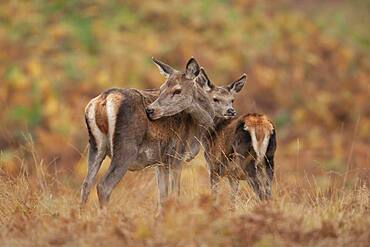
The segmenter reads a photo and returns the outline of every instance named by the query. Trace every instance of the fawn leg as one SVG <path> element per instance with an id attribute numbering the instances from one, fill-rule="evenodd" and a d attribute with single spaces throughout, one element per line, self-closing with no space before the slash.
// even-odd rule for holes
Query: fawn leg
<path id="1" fill-rule="evenodd" d="M 247 180 L 258 197 L 262 200 L 264 199 L 263 191 L 261 189 L 261 182 L 259 178 L 259 173 L 257 170 L 256 164 L 254 160 L 253 162 L 251 162 L 246 169 L 246 172 L 248 176 L 248 178 Z"/>
<path id="2" fill-rule="evenodd" d="M 275 131 L 270 140 L 270 142 L 266 153 L 265 162 L 266 171 L 268 178 L 267 183 L 267 187 L 266 192 L 267 198 L 271 198 L 272 196 L 272 185 L 274 174 L 274 155 L 276 148 L 276 138 Z"/>
<path id="3" fill-rule="evenodd" d="M 266 199 L 270 199 L 272 196 L 272 185 L 274 174 L 274 161 L 273 156 L 271 157 L 267 156 L 265 159 L 265 165 L 267 178 L 266 179 L 266 195 L 265 193 Z"/>
<path id="4" fill-rule="evenodd" d="M 218 194 L 219 186 L 220 177 L 218 175 L 215 171 L 210 171 L 210 184 L 213 198 L 216 204 L 220 203 L 219 202 L 219 198 Z"/>
<path id="5" fill-rule="evenodd" d="M 239 190 L 239 180 L 235 179 L 237 178 L 231 177 L 229 176 L 228 178 L 231 189 L 231 197 L 232 209 L 235 209 L 236 202 L 236 198 Z"/>
<path id="6" fill-rule="evenodd" d="M 272 185 L 274 174 L 274 156 L 276 149 L 276 135 L 275 130 L 274 130 L 272 135 L 271 135 L 269 143 L 266 154 L 265 160 L 265 164 L 267 176 L 268 177 L 267 182 L 266 195 L 268 199 L 272 197 Z"/>

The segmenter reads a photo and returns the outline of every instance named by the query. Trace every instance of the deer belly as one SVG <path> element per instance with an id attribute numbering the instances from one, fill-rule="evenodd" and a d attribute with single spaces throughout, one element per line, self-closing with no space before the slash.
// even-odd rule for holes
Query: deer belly
<path id="1" fill-rule="evenodd" d="M 144 145 L 140 147 L 137 160 L 139 162 L 146 163 L 144 164 L 151 165 L 157 163 L 160 159 L 159 150 L 156 145 L 152 145 L 148 144 L 150 145 Z"/>
<path id="2" fill-rule="evenodd" d="M 149 166 L 141 162 L 135 161 L 131 163 L 130 164 L 128 168 L 129 171 L 138 171 L 143 169 Z"/>
<path id="3" fill-rule="evenodd" d="M 158 150 L 149 146 L 145 145 L 146 146 L 142 146 L 139 150 L 138 156 L 136 160 L 130 164 L 128 170 L 133 171 L 141 170 L 150 166 L 152 166 L 159 163 L 159 155 Z"/>

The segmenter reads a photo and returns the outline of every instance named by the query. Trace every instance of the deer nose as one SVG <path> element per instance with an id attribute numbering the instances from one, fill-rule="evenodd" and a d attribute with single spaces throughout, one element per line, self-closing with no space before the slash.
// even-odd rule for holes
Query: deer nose
<path id="1" fill-rule="evenodd" d="M 145 110 L 147 115 L 149 116 L 153 114 L 154 113 L 154 109 L 147 107 Z"/>
<path id="2" fill-rule="evenodd" d="M 227 110 L 227 114 L 230 116 L 235 116 L 236 115 L 236 111 L 232 108 L 230 108 Z"/>

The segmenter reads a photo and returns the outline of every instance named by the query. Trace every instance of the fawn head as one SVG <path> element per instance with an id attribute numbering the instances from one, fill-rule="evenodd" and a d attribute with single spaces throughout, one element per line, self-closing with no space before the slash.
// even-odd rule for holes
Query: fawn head
<path id="1" fill-rule="evenodd" d="M 240 92 L 244 85 L 247 79 L 246 73 L 244 74 L 238 79 L 226 86 L 215 86 L 210 80 L 203 69 L 201 68 L 199 75 L 196 80 L 201 86 L 209 94 L 216 117 L 229 119 L 236 116 L 236 112 L 233 107 L 234 97 L 236 93 Z"/>

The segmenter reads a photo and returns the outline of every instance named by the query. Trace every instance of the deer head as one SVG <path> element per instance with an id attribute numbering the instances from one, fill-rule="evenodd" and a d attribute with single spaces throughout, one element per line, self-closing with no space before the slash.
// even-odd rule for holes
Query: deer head
<path id="1" fill-rule="evenodd" d="M 241 91 L 247 79 L 246 73 L 244 74 L 238 79 L 226 86 L 215 86 L 210 80 L 202 68 L 199 74 L 196 79 L 197 83 L 199 83 L 203 89 L 207 92 L 211 100 L 213 109 L 214 109 L 216 117 L 221 118 L 228 119 L 233 117 L 237 114 L 233 107 L 234 97 L 237 93 Z"/>
<path id="2" fill-rule="evenodd" d="M 208 96 L 206 92 L 195 79 L 196 79 L 200 72 L 200 67 L 197 61 L 193 58 L 190 59 L 186 65 L 184 73 L 176 70 L 170 66 L 153 58 L 154 62 L 159 69 L 160 73 L 165 76 L 166 80 L 164 84 L 160 87 L 160 94 L 156 100 L 146 107 L 146 112 L 149 119 L 154 120 L 158 119 L 162 117 L 171 116 L 181 112 L 186 111 L 205 124 L 213 124 L 214 111 Z"/>

